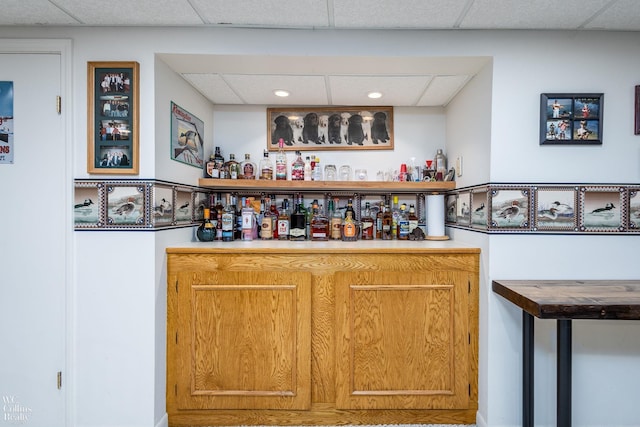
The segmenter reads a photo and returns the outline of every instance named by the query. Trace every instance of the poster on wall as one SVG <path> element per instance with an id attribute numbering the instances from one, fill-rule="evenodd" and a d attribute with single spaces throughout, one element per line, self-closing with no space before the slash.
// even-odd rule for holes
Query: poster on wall
<path id="1" fill-rule="evenodd" d="M 204 155 L 203 150 L 204 123 L 199 119 L 173 102 L 171 102 L 171 159 L 199 168 L 203 168 L 203 159 Z"/>
<path id="2" fill-rule="evenodd" d="M 0 164 L 13 164 L 13 141 L 14 137 L 13 126 L 13 82 L 7 81 L 0 81 Z"/>

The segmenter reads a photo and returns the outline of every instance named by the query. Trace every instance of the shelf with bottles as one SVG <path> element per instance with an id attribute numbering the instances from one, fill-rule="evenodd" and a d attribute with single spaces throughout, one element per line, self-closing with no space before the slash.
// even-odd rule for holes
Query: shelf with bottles
<path id="1" fill-rule="evenodd" d="M 297 192 L 344 192 L 348 191 L 362 193 L 417 193 L 434 194 L 443 193 L 455 189 L 455 181 L 408 182 L 388 181 L 315 181 L 293 180 L 231 179 L 200 178 L 198 185 L 201 187 L 223 192 L 232 191 L 282 192 L 286 193 Z"/>

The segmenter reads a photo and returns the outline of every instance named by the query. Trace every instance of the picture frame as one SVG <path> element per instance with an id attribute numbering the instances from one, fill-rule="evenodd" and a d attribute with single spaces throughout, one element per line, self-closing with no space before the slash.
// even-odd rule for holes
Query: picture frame
<path id="1" fill-rule="evenodd" d="M 602 145 L 603 115 L 603 93 L 580 93 L 576 94 L 564 93 L 542 93 L 540 103 L 540 145 Z"/>
<path id="2" fill-rule="evenodd" d="M 87 62 L 87 115 L 87 172 L 91 174 L 104 174 L 135 175 L 139 174 L 139 62 Z"/>
<path id="3" fill-rule="evenodd" d="M 640 85 L 636 85 L 638 86 L 635 86 L 635 127 L 634 131 L 635 135 L 640 135 Z"/>
<path id="4" fill-rule="evenodd" d="M 393 126 L 393 107 L 369 107 L 352 106 L 348 107 L 287 107 L 267 108 L 267 150 L 272 151 L 278 151 L 280 137 L 284 142 L 283 150 L 289 151 L 358 150 L 390 150 L 394 149 Z"/>
<path id="5" fill-rule="evenodd" d="M 190 112 L 171 101 L 171 144 L 170 153 L 171 159 L 201 169 L 204 167 L 204 122 Z"/>

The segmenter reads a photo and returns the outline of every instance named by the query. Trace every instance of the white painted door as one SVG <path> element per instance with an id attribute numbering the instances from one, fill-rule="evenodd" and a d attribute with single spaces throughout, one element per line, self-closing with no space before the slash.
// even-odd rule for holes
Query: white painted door
<path id="1" fill-rule="evenodd" d="M 70 224 L 66 224 L 69 210 L 66 200 L 70 183 L 65 181 L 66 169 L 71 161 L 70 154 L 66 150 L 65 128 L 62 115 L 56 110 L 56 97 L 61 94 L 61 56 L 57 54 L 26 54 L 4 53 L 0 43 L 0 81 L 13 81 L 14 99 L 14 164 L 0 164 L 0 322 L 2 326 L 0 339 L 0 426 L 22 425 L 56 427 L 65 425 L 65 391 L 58 388 L 56 373 L 65 371 L 65 312 L 67 274 L 66 257 L 69 250 L 67 240 Z"/>

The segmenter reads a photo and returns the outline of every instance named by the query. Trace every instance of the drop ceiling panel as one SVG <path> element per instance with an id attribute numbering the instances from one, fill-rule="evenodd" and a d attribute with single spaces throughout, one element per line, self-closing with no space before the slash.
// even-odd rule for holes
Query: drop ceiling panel
<path id="1" fill-rule="evenodd" d="M 416 0 L 405 0 L 401 2 L 394 0 L 378 0 L 374 1 L 368 0 L 333 0 L 334 21 L 337 28 L 413 28 L 452 28 L 464 10 L 467 0 L 442 0 L 432 1 Z"/>
<path id="2" fill-rule="evenodd" d="M 240 74 L 230 75 L 223 75 L 224 79 L 246 104 L 263 105 L 275 104 L 280 105 L 324 105 L 328 104 L 327 90 L 324 77 L 315 75 L 301 76 L 266 75 L 244 75 Z M 290 92 L 290 96 L 286 98 L 275 97 L 273 91 L 277 89 L 283 89 Z"/>
<path id="3" fill-rule="evenodd" d="M 453 76 L 436 76 L 432 81 L 417 104 L 419 106 L 440 106 L 447 105 L 451 100 L 467 82 L 470 78 L 470 76 L 458 75 Z"/>
<path id="4" fill-rule="evenodd" d="M 202 25 L 203 21 L 198 16 L 187 0 L 110 0 L 103 2 L 80 0 L 55 0 L 56 4 L 73 15 L 84 24 L 104 26 L 113 25 Z"/>
<path id="5" fill-rule="evenodd" d="M 414 106 L 431 79 L 431 76 L 391 76 L 376 75 L 372 76 L 329 76 L 331 96 L 334 105 L 377 105 Z M 383 97 L 378 99 L 368 99 L 367 94 L 372 91 L 382 92 Z"/>
<path id="6" fill-rule="evenodd" d="M 327 27 L 329 23 L 327 1 L 307 0 L 282 0 L 276 1 L 254 0 L 191 0 L 191 4 L 195 7 L 206 22 L 212 24 L 229 24 L 245 26 L 261 26 L 272 27 L 276 26 L 293 27 Z"/>
<path id="7" fill-rule="evenodd" d="M 0 10 L 0 25 L 39 25 L 43 24 L 52 25 L 76 25 L 80 23 L 46 0 L 32 0 L 28 1 L 22 0 L 2 0 L 2 6 Z"/>
<path id="8" fill-rule="evenodd" d="M 547 0 L 525 1 L 503 0 L 474 0 L 459 28 L 492 29 L 577 29 L 609 3 L 611 0 Z"/>
<path id="9" fill-rule="evenodd" d="M 190 83 L 201 93 L 214 104 L 243 104 L 242 100 L 218 74 L 182 74 L 183 77 Z"/>
<path id="10" fill-rule="evenodd" d="M 588 29 L 600 29 L 615 28 L 621 30 L 640 31 L 640 5 L 637 0 L 619 0 L 604 10 L 591 21 L 584 26 Z"/>

